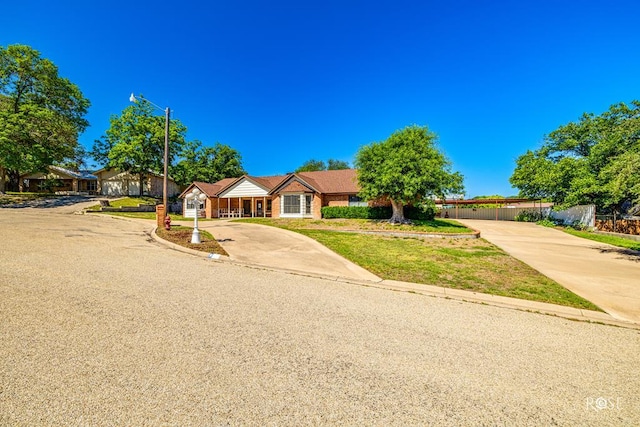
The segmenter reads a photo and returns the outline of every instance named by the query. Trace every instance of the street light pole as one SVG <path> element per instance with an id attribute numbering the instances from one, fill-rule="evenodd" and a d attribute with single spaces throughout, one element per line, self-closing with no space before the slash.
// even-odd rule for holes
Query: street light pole
<path id="1" fill-rule="evenodd" d="M 137 99 L 132 92 L 129 99 L 129 100 L 134 103 L 138 102 L 138 98 L 148 103 L 156 108 L 165 112 L 165 132 L 163 168 L 163 204 L 165 219 L 169 216 L 168 197 L 168 175 L 169 153 L 169 139 L 170 117 L 170 107 L 162 108 L 140 95 Z M 167 226 L 171 225 L 164 225 Z"/>
<path id="2" fill-rule="evenodd" d="M 165 134 L 164 157 L 163 184 L 163 203 L 165 211 L 165 217 L 169 215 L 168 198 L 168 174 L 169 152 L 169 137 L 170 115 L 170 108 L 166 106 L 165 113 Z"/>
<path id="3" fill-rule="evenodd" d="M 200 233 L 198 227 L 198 220 L 200 207 L 200 203 L 205 201 L 208 197 L 203 193 L 196 187 L 184 198 L 188 201 L 194 200 L 193 201 L 195 213 L 194 218 L 194 225 L 191 242 L 193 244 L 200 244 L 201 242 Z"/>

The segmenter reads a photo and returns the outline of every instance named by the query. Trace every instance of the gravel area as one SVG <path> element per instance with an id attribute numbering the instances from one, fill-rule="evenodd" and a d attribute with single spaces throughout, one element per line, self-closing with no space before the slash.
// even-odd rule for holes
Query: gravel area
<path id="1" fill-rule="evenodd" d="M 0 210 L 0 425 L 398 425 L 527 425 L 640 426 L 640 330 L 576 322 L 543 315 L 226 264 L 171 250 L 150 240 L 144 223 L 107 217 L 69 214 L 71 208 Z"/>

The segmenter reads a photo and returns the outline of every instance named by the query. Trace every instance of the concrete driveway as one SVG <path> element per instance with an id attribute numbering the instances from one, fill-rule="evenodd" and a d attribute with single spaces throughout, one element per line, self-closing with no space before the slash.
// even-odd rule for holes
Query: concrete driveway
<path id="1" fill-rule="evenodd" d="M 640 323 L 640 253 L 576 237 L 558 230 L 529 223 L 504 221 L 458 220 L 460 222 L 481 232 L 481 236 L 570 290 L 594 303 L 615 318 Z"/>
<path id="2" fill-rule="evenodd" d="M 293 271 L 308 274 L 378 282 L 382 279 L 333 252 L 316 241 L 300 234 L 286 230 L 257 224 L 220 220 L 218 221 L 203 221 L 199 223 L 199 228 L 210 232 L 227 252 L 232 260 L 255 265 Z M 184 222 L 184 225 L 192 226 L 193 222 Z"/>

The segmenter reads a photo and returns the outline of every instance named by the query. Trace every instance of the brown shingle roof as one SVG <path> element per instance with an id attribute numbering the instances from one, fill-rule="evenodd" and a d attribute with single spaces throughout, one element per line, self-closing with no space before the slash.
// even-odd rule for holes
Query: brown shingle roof
<path id="1" fill-rule="evenodd" d="M 309 172 L 302 172 L 295 174 L 262 177 L 244 176 L 247 178 L 264 187 L 269 191 L 273 191 L 277 187 L 296 176 L 319 192 L 325 194 L 354 194 L 359 192 L 359 187 L 357 183 L 356 169 L 346 169 L 344 170 L 332 170 Z M 223 190 L 242 178 L 226 178 L 214 183 L 195 182 L 191 185 L 196 185 L 210 197 L 216 196 Z M 296 191 L 304 190 L 299 186 Z M 285 187 L 289 191 L 293 191 L 290 187 Z"/>
<path id="2" fill-rule="evenodd" d="M 224 188 L 236 180 L 238 178 L 225 178 L 215 183 L 194 182 L 194 184 L 198 186 L 208 197 L 213 197 Z"/>
<path id="3" fill-rule="evenodd" d="M 322 193 L 329 194 L 358 193 L 360 189 L 357 182 L 356 169 L 345 169 L 343 170 L 332 170 L 309 172 L 301 172 L 296 174 L 315 188 Z"/>
<path id="4" fill-rule="evenodd" d="M 258 177 L 248 176 L 248 178 L 252 180 L 261 185 L 270 191 L 271 190 L 286 179 L 290 175 L 278 175 L 280 176 Z"/>

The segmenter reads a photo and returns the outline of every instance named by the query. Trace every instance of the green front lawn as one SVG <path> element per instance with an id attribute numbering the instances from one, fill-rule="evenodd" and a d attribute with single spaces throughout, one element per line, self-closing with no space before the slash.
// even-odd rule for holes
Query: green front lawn
<path id="1" fill-rule="evenodd" d="M 640 241 L 625 238 L 611 235 L 604 235 L 586 231 L 575 230 L 575 229 L 568 227 L 563 227 L 562 230 L 567 233 L 575 236 L 595 241 L 633 250 L 640 251 Z"/>
<path id="2" fill-rule="evenodd" d="M 459 234 L 472 233 L 473 231 L 453 220 L 441 219 L 436 219 L 429 221 L 414 220 L 414 225 L 392 225 L 386 220 L 352 219 L 319 219 L 321 220 L 307 219 L 275 218 L 247 218 L 240 221 L 243 221 L 266 225 L 276 226 L 282 228 L 294 230 L 301 229 L 316 229 L 333 230 L 356 231 L 381 231 L 404 232 L 433 233 Z"/>
<path id="3" fill-rule="evenodd" d="M 136 207 L 141 204 L 151 204 L 155 205 L 158 200 L 152 197 L 142 196 L 144 197 L 125 197 L 118 199 L 110 200 L 109 205 L 116 208 L 121 207 Z M 89 211 L 100 211 L 100 204 L 96 204 L 86 209 Z"/>
<path id="4" fill-rule="evenodd" d="M 483 239 L 446 237 L 442 238 L 405 238 L 326 230 L 326 221 L 253 219 L 244 221 L 275 226 L 298 232 L 316 240 L 335 252 L 382 278 L 472 291 L 568 306 L 582 309 L 599 310 L 597 306 L 575 294 Z M 462 227 L 455 225 L 455 221 L 445 221 L 459 233 Z"/>

